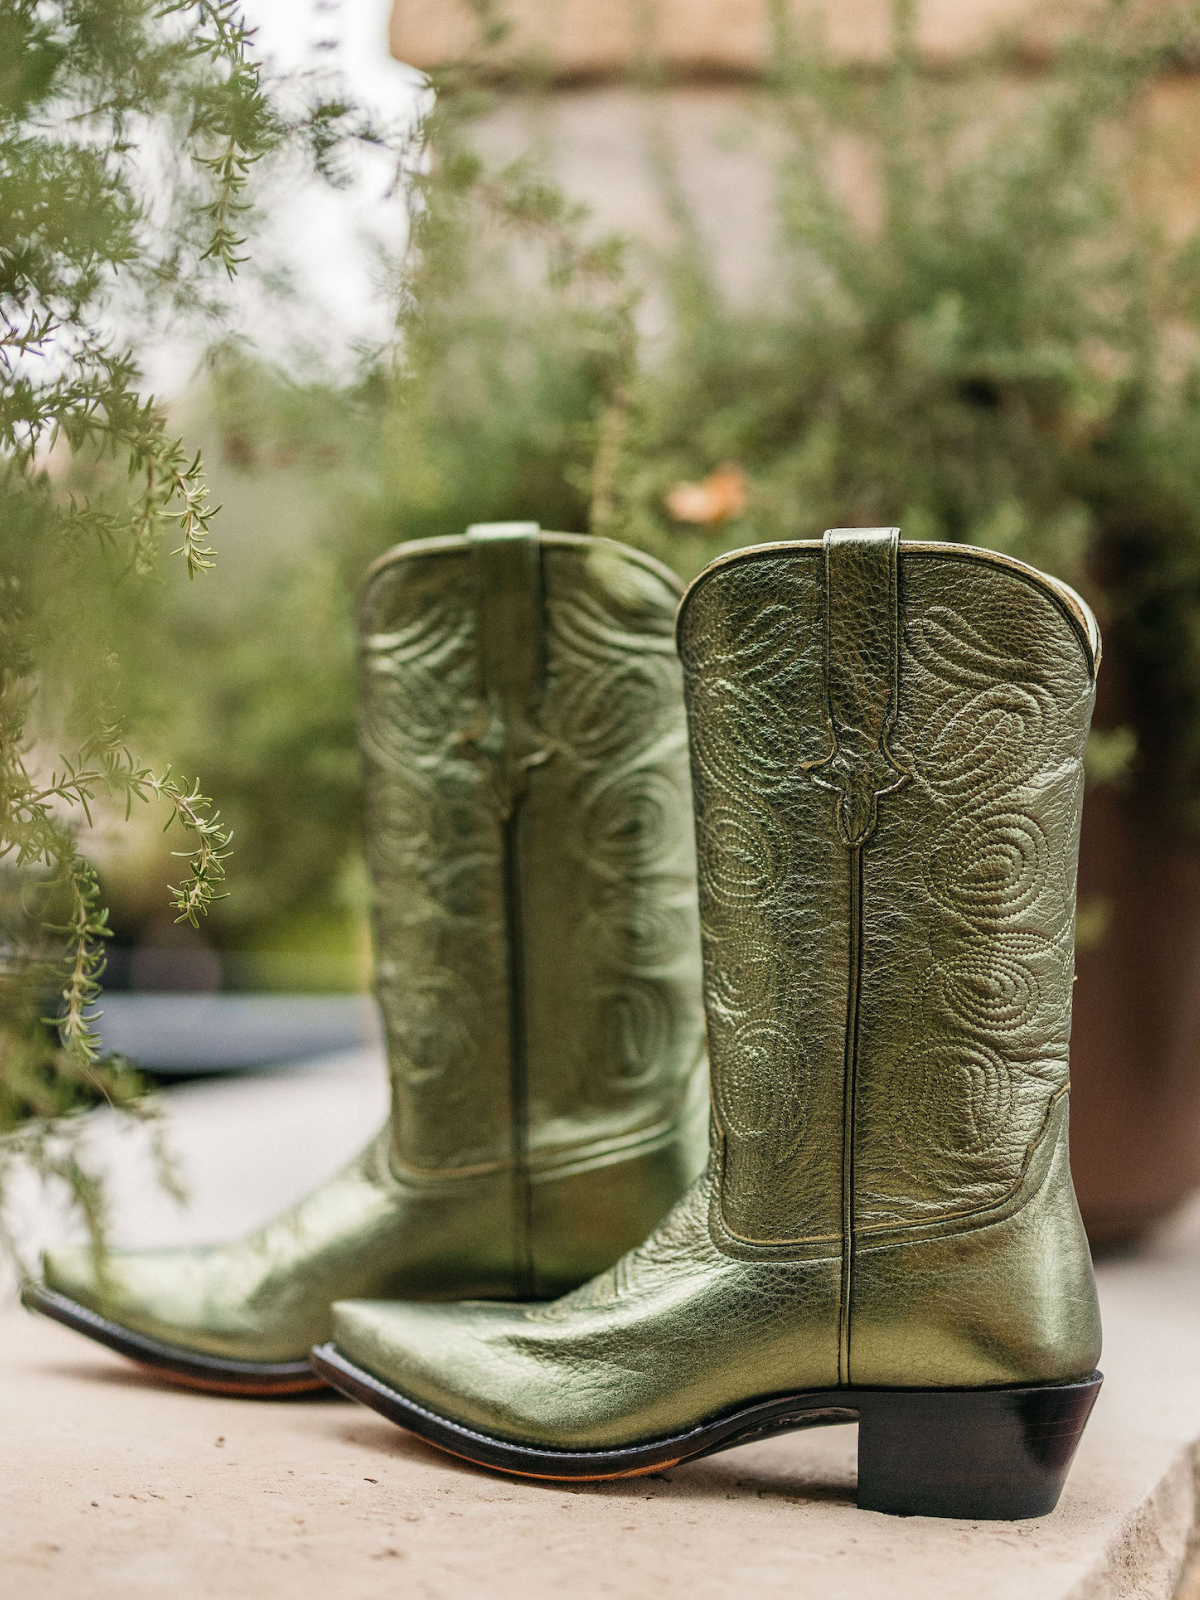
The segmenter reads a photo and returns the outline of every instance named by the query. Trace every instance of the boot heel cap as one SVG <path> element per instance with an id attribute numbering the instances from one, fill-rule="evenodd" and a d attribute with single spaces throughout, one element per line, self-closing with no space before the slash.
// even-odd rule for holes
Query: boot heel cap
<path id="1" fill-rule="evenodd" d="M 1063 1384 L 987 1390 L 859 1390 L 859 1507 L 892 1514 L 947 1517 L 969 1520 L 1019 1520 L 1045 1515 L 1055 1507 L 1103 1378 L 1098 1372 L 1085 1379 Z"/>

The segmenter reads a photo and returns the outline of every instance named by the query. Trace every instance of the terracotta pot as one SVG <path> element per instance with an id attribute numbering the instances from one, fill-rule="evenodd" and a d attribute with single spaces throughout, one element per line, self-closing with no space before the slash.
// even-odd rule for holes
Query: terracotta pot
<path id="1" fill-rule="evenodd" d="M 1107 785 L 1090 791 L 1085 800 L 1080 861 L 1080 925 L 1103 920 L 1103 933 L 1095 943 L 1078 948 L 1072 1041 L 1071 1147 L 1073 1172 L 1081 1209 L 1093 1246 L 1113 1246 L 1135 1241 L 1200 1185 L 1200 843 L 1169 823 L 1142 751 L 1139 774 L 1124 791 Z M 1107 652 L 1101 671 L 1097 725 L 1115 727 L 1128 707 L 1120 666 Z"/>

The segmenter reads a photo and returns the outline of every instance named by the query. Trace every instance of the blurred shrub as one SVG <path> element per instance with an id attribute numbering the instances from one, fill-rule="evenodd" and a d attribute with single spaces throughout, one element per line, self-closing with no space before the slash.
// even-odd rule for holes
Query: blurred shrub
<path id="1" fill-rule="evenodd" d="M 214 497 L 221 502 L 221 566 L 203 595 L 168 571 L 156 585 L 105 587 L 110 632 L 122 640 L 121 715 L 144 747 L 182 771 L 200 771 L 234 837 L 230 894 L 212 907 L 203 933 L 221 949 L 226 980 L 242 988 L 363 987 L 369 978 L 354 719 L 354 599 L 369 561 L 396 541 L 460 532 L 472 521 L 538 518 L 545 526 L 571 531 L 606 525 L 602 474 L 596 472 L 610 393 L 628 378 L 633 298 L 614 243 L 588 239 L 582 214 L 520 163 L 493 174 L 471 155 L 454 100 L 433 122 L 440 159 L 412 195 L 418 242 L 396 285 L 401 319 L 399 349 L 370 365 L 352 387 L 300 382 L 264 366 L 233 344 L 215 353 L 209 377 L 191 398 L 180 424 L 205 445 Z M 101 853 L 105 894 L 122 941 L 169 939 L 152 883 L 153 833 L 120 829 Z"/>
<path id="2" fill-rule="evenodd" d="M 135 762 L 124 744 L 107 695 L 113 664 L 91 627 L 99 600 L 81 580 L 77 560 L 107 546 L 135 573 L 149 570 L 169 524 L 189 574 L 207 571 L 209 506 L 198 459 L 190 457 L 154 402 L 139 395 L 136 361 L 110 327 L 119 280 L 133 304 L 197 307 L 215 270 L 234 271 L 247 169 L 282 139 L 283 127 L 260 86 L 236 9 L 222 0 L 197 5 L 145 0 L 0 0 L 0 891 L 0 1175 L 0 1244 L 8 1243 L 2 1204 L 7 1173 L 23 1158 L 46 1178 L 63 1178 L 96 1237 L 102 1221 L 98 1187 L 79 1162 L 78 1126 L 68 1114 L 101 1098 L 137 1111 L 140 1084 L 121 1064 L 100 1063 L 91 1022 L 107 929 L 93 867 L 76 846 L 77 819 L 105 796 L 128 804 L 164 798 L 191 830 L 196 849 L 174 897 L 178 914 L 197 919 L 220 878 L 222 833 L 197 793 Z M 56 446 L 61 454 L 118 459 L 128 472 L 127 492 L 102 504 L 65 493 L 50 468 Z M 155 141 L 170 178 L 157 185 L 151 171 Z M 51 1006 L 59 1019 L 55 1037 L 38 1020 Z"/>
<path id="3" fill-rule="evenodd" d="M 494 105 L 485 56 L 444 73 L 430 127 L 431 168 L 413 185 L 414 248 L 397 273 L 398 346 L 347 389 L 298 384 L 227 351 L 196 404 L 195 425 L 219 447 L 224 569 L 201 609 L 178 578 L 138 595 L 125 621 L 128 710 L 162 760 L 200 771 L 236 830 L 236 880 L 209 927 L 226 952 L 311 956 L 310 972 L 365 971 L 353 724 L 353 597 L 368 561 L 394 541 L 461 532 L 470 521 L 522 519 L 629 539 L 690 574 L 723 549 L 764 540 L 818 537 L 826 526 L 900 523 L 907 537 L 973 542 L 1023 557 L 1080 585 L 1094 602 L 1131 688 L 1133 725 L 1120 733 L 1121 769 L 1152 770 L 1181 817 L 1200 824 L 1200 236 L 1160 215 L 1151 93 L 1163 73 L 1194 64 L 1197 10 L 1191 3 L 1138 12 L 1109 4 L 1040 71 L 1013 80 L 1002 52 L 935 79 L 915 59 L 910 7 L 897 5 L 895 54 L 876 75 L 831 65 L 817 40 L 781 37 L 775 72 L 756 106 L 777 179 L 778 269 L 771 303 L 738 310 L 725 301 L 673 187 L 679 239 L 654 285 L 672 307 L 668 334 L 647 345 L 635 329 L 650 256 L 596 236 L 586 216 L 527 161 L 492 167 L 478 153 L 477 120 Z M 105 868 L 122 929 L 145 925 L 135 876 Z M 866 194 L 845 192 L 834 156 L 850 140 L 869 179 Z M 237 982 L 286 981 L 269 963 L 231 968 Z"/>
<path id="4" fill-rule="evenodd" d="M 825 526 L 899 524 L 908 538 L 963 541 L 1002 550 L 1048 569 L 1083 589 L 1099 610 L 1114 671 L 1128 691 L 1139 765 L 1189 825 L 1200 826 L 1200 240 L 1194 213 L 1168 215 L 1170 142 L 1191 145 L 1189 117 L 1159 118 L 1155 87 L 1182 69 L 1195 74 L 1200 15 L 1193 3 L 1138 8 L 1113 0 L 1039 72 L 1013 77 L 1003 50 L 940 79 L 922 70 L 913 47 L 914 7 L 895 5 L 895 53 L 880 74 L 867 77 L 829 64 L 814 41 L 784 38 L 762 112 L 778 154 L 779 291 L 776 303 L 743 315 L 722 304 L 695 246 L 686 240 L 674 265 L 676 339 L 665 362 L 642 374 L 618 499 L 625 536 L 687 564 L 736 543 L 819 536 Z M 699 479 L 726 461 L 745 473 L 745 513 L 691 537 L 669 515 L 671 481 Z M 836 155 L 852 149 L 868 177 L 865 197 L 838 184 Z"/>
<path id="5" fill-rule="evenodd" d="M 233 833 L 236 866 L 230 895 L 211 906 L 203 936 L 227 952 L 226 978 L 238 988 L 362 988 L 366 972 L 357 827 L 357 761 L 354 738 L 353 578 L 365 559 L 371 495 L 378 473 L 379 405 L 370 388 L 354 393 L 297 384 L 227 353 L 178 420 L 205 449 L 212 495 L 221 502 L 221 565 L 202 592 L 168 569 L 153 583 L 107 588 L 107 632 L 122 641 L 119 704 L 123 724 L 160 763 L 203 773 L 206 791 L 219 797 L 223 820 Z M 158 891 L 173 843 L 149 815 L 99 827 L 92 841 L 118 944 L 171 945 L 179 940 Z"/>

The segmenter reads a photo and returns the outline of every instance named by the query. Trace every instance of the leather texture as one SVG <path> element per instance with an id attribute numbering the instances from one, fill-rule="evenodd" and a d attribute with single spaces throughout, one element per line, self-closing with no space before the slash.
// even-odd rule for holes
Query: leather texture
<path id="1" fill-rule="evenodd" d="M 1075 881 L 1083 765 L 1100 645 L 1093 618 L 1073 593 L 1015 561 L 962 546 L 904 544 L 885 530 L 834 530 L 821 542 L 759 547 L 717 561 L 692 584 L 678 618 L 692 750 L 713 1110 L 710 1168 L 649 1239 L 599 1278 L 550 1305 L 449 1307 L 346 1303 L 334 1307 L 337 1349 L 418 1403 L 487 1434 L 561 1448 L 605 1448 L 667 1435 L 759 1396 L 839 1386 L 954 1387 L 1053 1382 L 1090 1375 L 1100 1354 L 1094 1276 L 1067 1163 L 1067 1098 Z"/>
<path id="2" fill-rule="evenodd" d="M 330 1302 L 344 1296 L 539 1298 L 583 1282 L 644 1236 L 703 1167 L 706 1148 L 699 940 L 684 709 L 672 627 L 679 584 L 655 561 L 610 542 L 514 525 L 476 528 L 465 537 L 400 546 L 374 567 L 361 608 L 361 719 L 378 995 L 384 1018 L 392 1083 L 392 1116 L 362 1156 L 287 1213 L 239 1242 L 211 1248 L 110 1254 L 98 1270 L 88 1250 L 55 1251 L 45 1259 L 46 1285 L 125 1327 L 183 1348 L 265 1363 L 301 1358 L 330 1332 Z"/>

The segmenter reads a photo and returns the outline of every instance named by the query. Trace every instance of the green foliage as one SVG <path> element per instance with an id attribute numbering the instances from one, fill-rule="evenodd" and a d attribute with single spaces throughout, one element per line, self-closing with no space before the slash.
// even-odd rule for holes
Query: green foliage
<path id="1" fill-rule="evenodd" d="M 429 173 L 412 185 L 412 246 L 401 277 L 400 346 L 389 389 L 384 435 L 387 520 L 404 539 L 459 532 L 470 522 L 538 517 L 549 528 L 603 531 L 611 518 L 612 471 L 637 354 L 633 315 L 640 292 L 627 275 L 622 241 L 592 236 L 584 208 L 570 201 L 525 158 L 490 169 L 470 145 L 470 123 L 489 102 L 461 92 L 447 94 L 425 127 L 433 157 Z"/>
<path id="2" fill-rule="evenodd" d="M 113 328 L 150 324 L 158 313 L 221 318 L 221 285 L 240 265 L 254 164 L 299 143 L 330 173 L 346 139 L 383 140 L 366 117 L 301 85 L 295 110 L 265 89 L 235 0 L 0 0 L 0 874 L 0 1133 L 0 1193 L 17 1157 L 67 1181 L 97 1236 L 103 1221 L 99 1188 L 81 1163 L 81 1128 L 70 1114 L 100 1100 L 144 1113 L 137 1076 L 119 1062 L 100 1063 L 93 1023 L 109 927 L 94 867 L 79 846 L 78 831 L 95 813 L 161 803 L 188 841 L 184 878 L 166 894 L 178 918 L 195 924 L 218 898 L 229 835 L 197 784 L 145 767 L 130 753 L 117 708 L 122 686 L 121 643 L 110 626 L 121 599 L 154 571 L 164 537 L 190 579 L 213 567 L 210 505 L 200 456 L 175 435 L 161 406 L 141 393 L 136 354 Z"/>
<path id="3" fill-rule="evenodd" d="M 168 569 L 160 583 L 128 587 L 110 598 L 104 624 L 108 637 L 125 637 L 120 706 L 141 747 L 203 774 L 238 842 L 232 893 L 211 911 L 204 936 L 226 952 L 234 981 L 254 982 L 246 956 L 291 946 L 295 922 L 322 916 L 339 935 L 361 911 L 358 877 L 358 776 L 354 724 L 354 590 L 372 548 L 370 526 L 379 477 L 381 415 L 377 384 L 347 393 L 316 382 L 300 384 L 227 351 L 217 363 L 210 382 L 189 406 L 188 427 L 203 443 L 222 502 L 225 533 L 219 581 L 202 589 Z M 146 856 L 153 844 L 144 827 L 124 832 L 129 860 L 118 849 L 101 867 L 106 896 L 114 908 L 116 932 L 126 940 L 150 937 L 161 916 L 157 897 L 146 895 Z"/>
<path id="4" fill-rule="evenodd" d="M 931 80 L 915 62 L 912 6 L 897 4 L 895 52 L 879 78 L 866 82 L 786 37 L 763 113 L 776 138 L 782 295 L 777 307 L 737 315 L 721 305 L 693 256 L 678 264 L 679 340 L 663 369 L 645 374 L 639 400 L 641 427 L 624 475 L 624 525 L 632 539 L 668 554 L 679 537 L 663 507 L 665 486 L 733 459 L 748 474 L 747 512 L 707 548 L 785 537 L 818 537 L 825 526 L 900 524 L 908 538 L 963 541 L 1006 551 L 1069 579 L 1095 601 L 1128 704 L 1142 771 L 1169 797 L 1177 817 L 1200 827 L 1200 307 L 1194 266 L 1200 246 L 1194 223 L 1181 239 L 1152 197 L 1156 158 L 1149 97 L 1159 75 L 1194 57 L 1200 14 L 1192 3 L 1142 13 L 1112 2 L 1035 77 L 1014 83 L 995 56 L 972 63 L 950 81 Z M 856 150 L 873 183 L 868 205 L 838 182 L 832 154 L 840 141 Z"/>
<path id="5" fill-rule="evenodd" d="M 164 583 L 111 596 L 104 626 L 122 644 L 121 710 L 142 746 L 203 775 L 237 840 L 236 886 L 205 926 L 235 981 L 262 973 L 314 970 L 320 987 L 339 986 L 361 944 L 365 911 L 355 724 L 355 597 L 368 562 L 397 540 L 460 533 L 469 522 L 537 517 L 549 528 L 605 527 L 612 514 L 611 485 L 594 463 L 605 451 L 615 470 L 634 353 L 632 314 L 636 296 L 614 242 L 589 237 L 584 214 L 522 161 L 492 170 L 468 143 L 475 103 L 451 96 L 427 129 L 436 161 L 410 188 L 414 246 L 400 266 L 396 288 L 400 324 L 397 348 L 345 389 L 268 370 L 235 345 L 217 352 L 205 390 L 191 401 L 224 508 L 221 583 L 202 596 L 169 572 Z M 102 877 L 122 937 L 135 937 L 154 923 L 137 863 L 115 854 Z M 309 939 L 327 951 L 322 965 Z"/>
<path id="6" fill-rule="evenodd" d="M 967 541 L 1016 554 L 1081 586 L 1098 607 L 1140 752 L 1135 766 L 1168 796 L 1178 818 L 1200 826 L 1200 230 L 1163 214 L 1152 94 L 1162 75 L 1195 70 L 1200 10 L 1191 0 L 1153 8 L 1107 0 L 1038 72 L 1015 74 L 1001 45 L 942 76 L 923 69 L 914 44 L 915 6 L 896 0 L 892 56 L 871 73 L 831 61 L 817 32 L 797 33 L 777 6 L 777 58 L 756 107 L 763 159 L 775 163 L 778 249 L 774 293 L 747 309 L 724 301 L 662 147 L 654 151 L 679 238 L 659 283 L 673 309 L 668 347 L 633 349 L 615 319 L 592 308 L 564 321 L 550 287 L 531 305 L 518 252 L 500 281 L 493 257 L 448 251 L 438 224 L 429 226 L 423 272 L 450 306 L 428 320 L 437 360 L 412 336 L 397 393 L 400 439 L 391 505 L 396 526 L 423 530 L 419 485 L 454 481 L 455 508 L 491 507 L 497 485 L 519 481 L 523 497 L 512 513 L 556 521 L 566 491 L 594 528 L 631 540 L 688 572 L 730 545 L 819 535 L 825 526 L 899 523 L 908 538 Z M 675 483 L 700 481 L 727 462 L 746 475 L 745 509 L 728 521 L 681 523 L 669 510 Z M 462 63 L 444 78 L 442 115 L 488 102 Z M 434 213 L 467 160 L 452 142 L 429 203 Z M 540 374 L 588 374 L 572 410 Z M 501 31 L 491 6 L 476 69 L 485 78 Z M 550 443 L 536 482 L 517 477 L 535 440 Z M 466 283 L 500 310 L 491 322 L 474 316 Z M 605 306 L 632 304 L 619 280 L 605 287 Z M 863 181 L 845 181 L 847 150 Z M 492 180 L 472 171 L 475 192 Z"/>
<path id="7" fill-rule="evenodd" d="M 907 537 L 972 541 L 1028 559 L 1083 587 L 1103 616 L 1111 682 L 1126 680 L 1129 722 L 1096 743 L 1089 766 L 1094 781 L 1158 781 L 1182 819 L 1200 822 L 1200 241 L 1168 228 L 1153 199 L 1154 143 L 1147 99 L 1160 73 L 1194 62 L 1196 7 L 1181 4 L 1140 14 L 1112 3 L 1040 71 L 1012 77 L 1002 51 L 934 77 L 916 62 L 902 5 L 893 60 L 869 75 L 829 61 L 818 38 L 780 36 L 776 70 L 753 103 L 764 159 L 775 163 L 778 237 L 774 293 L 749 308 L 726 303 L 661 149 L 663 192 L 679 241 L 668 257 L 604 237 L 531 160 L 489 164 L 478 120 L 496 106 L 486 53 L 441 75 L 427 171 L 412 187 L 413 247 L 398 271 L 398 346 L 347 389 L 296 382 L 227 352 L 216 367 L 195 423 L 214 443 L 229 544 L 221 590 L 203 598 L 179 579 L 127 591 L 110 625 L 126 662 L 117 696 L 144 746 L 204 777 L 239 839 L 237 892 L 214 908 L 207 932 L 228 951 L 273 949 L 349 925 L 361 911 L 354 724 L 353 597 L 368 561 L 396 540 L 459 533 L 469 521 L 537 518 L 544 526 L 609 533 L 649 549 L 688 575 L 726 547 L 781 538 L 818 537 L 827 525 L 900 523 Z M 724 521 L 682 522 L 668 510 L 671 489 L 732 462 L 746 475 L 745 507 Z M 671 306 L 670 330 L 650 343 L 636 333 L 639 297 L 649 287 Z M 117 862 L 103 876 L 123 929 L 147 914 Z M 502 6 L 482 18 L 502 48 Z M 846 149 L 865 182 L 844 184 Z"/>

